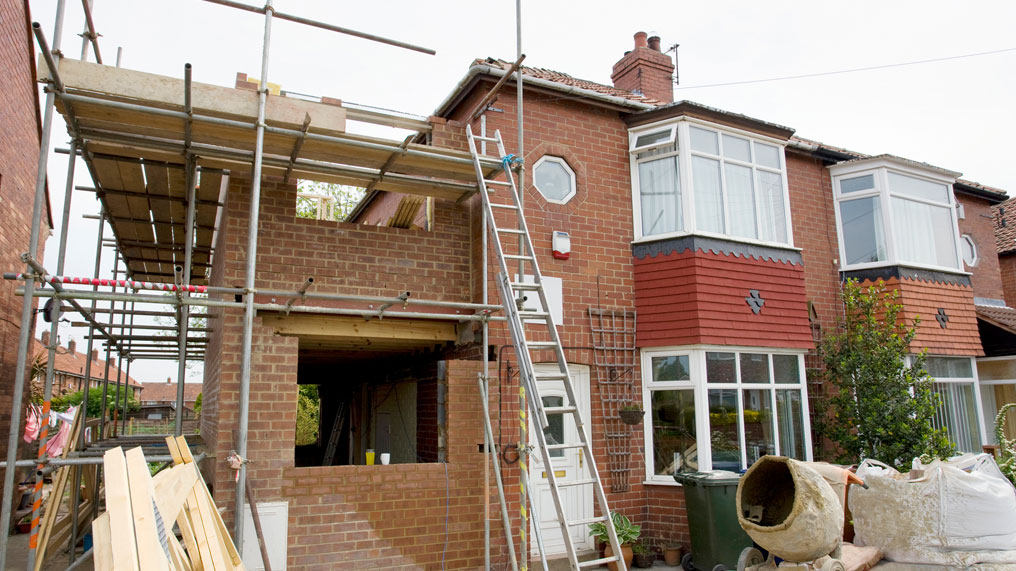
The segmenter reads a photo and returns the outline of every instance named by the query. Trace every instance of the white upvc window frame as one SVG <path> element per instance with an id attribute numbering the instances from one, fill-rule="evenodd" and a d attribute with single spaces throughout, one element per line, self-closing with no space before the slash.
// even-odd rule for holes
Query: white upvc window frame
<path id="1" fill-rule="evenodd" d="M 969 360 L 971 371 L 971 377 L 937 377 L 933 376 L 929 373 L 935 383 L 950 384 L 966 384 L 971 386 L 973 390 L 976 415 L 977 415 L 978 436 L 982 445 L 988 442 L 986 427 L 986 420 L 984 416 L 983 406 L 981 392 L 981 384 L 979 381 L 975 357 L 961 357 L 963 356 L 929 354 L 926 358 L 962 359 Z M 912 356 L 908 356 L 907 361 L 909 367 L 912 363 Z M 978 453 L 981 450 L 966 450 L 962 452 Z"/>
<path id="2" fill-rule="evenodd" d="M 962 258 L 961 263 L 968 267 L 973 268 L 979 264 L 981 258 L 978 249 L 977 245 L 970 234 L 965 233 L 965 234 L 960 235 L 960 242 L 966 242 L 970 245 L 973 257 L 972 261 L 969 264 L 963 256 L 963 249 L 964 247 L 962 243 L 960 245 L 960 253 Z"/>
<path id="3" fill-rule="evenodd" d="M 698 235 L 745 243 L 795 250 L 785 151 L 786 141 L 689 117 L 682 117 L 635 128 L 629 130 L 630 167 L 632 184 L 632 197 L 634 232 L 634 242 L 646 242 L 690 235 Z M 777 147 L 778 152 L 787 243 L 748 238 L 724 232 L 701 231 L 696 228 L 696 215 L 694 201 L 692 157 L 697 156 L 720 161 L 720 189 L 723 205 L 723 227 L 729 230 L 730 226 L 725 167 L 726 162 L 752 168 L 752 190 L 755 202 L 756 236 L 760 225 L 758 170 L 776 174 L 777 170 L 757 163 L 755 155 L 755 142 Z M 639 163 L 671 156 L 671 154 L 655 156 L 643 159 L 635 158 L 638 153 L 669 144 L 676 144 L 680 170 L 679 181 L 681 187 L 682 231 L 643 235 L 638 167 Z M 716 132 L 718 140 L 719 156 L 699 151 L 693 151 L 691 147 L 691 126 Z M 723 156 L 723 134 L 748 140 L 751 153 L 751 164 Z M 634 146 L 639 136 L 661 131 L 668 128 L 673 129 L 671 139 L 640 147 Z"/>
<path id="4" fill-rule="evenodd" d="M 744 422 L 744 389 L 769 390 L 773 427 L 773 441 L 776 454 L 781 454 L 780 426 L 776 390 L 798 390 L 801 396 L 801 419 L 805 460 L 812 461 L 812 444 L 809 406 L 804 355 L 804 351 L 777 348 L 703 345 L 642 349 L 641 354 L 643 409 L 647 411 L 643 424 L 643 441 L 645 448 L 645 485 L 678 485 L 672 475 L 656 475 L 653 443 L 652 393 L 656 391 L 675 390 L 693 390 L 696 415 L 695 420 L 698 461 L 698 470 L 704 471 L 713 469 L 708 390 L 719 389 L 736 390 L 737 399 L 737 426 L 741 466 L 747 466 L 747 452 Z M 656 382 L 652 378 L 652 358 L 684 355 L 689 357 L 689 380 Z M 735 353 L 735 383 L 708 383 L 707 378 L 707 353 Z M 740 357 L 742 353 L 768 354 L 769 383 L 741 383 Z M 797 356 L 799 383 L 775 383 L 773 355 Z"/>
<path id="5" fill-rule="evenodd" d="M 1010 356 L 999 356 L 997 357 L 981 357 L 975 359 L 975 373 L 979 390 L 979 395 L 981 399 L 981 407 L 983 418 L 983 429 L 987 438 L 981 440 L 985 443 L 991 443 L 998 444 L 994 439 L 994 420 L 998 413 L 997 406 L 995 410 L 991 410 L 985 409 L 984 396 L 981 391 L 989 390 L 993 391 L 995 386 L 1004 385 L 1012 385 L 1016 386 L 1016 374 L 1010 377 L 996 378 L 986 379 L 981 376 L 978 366 L 984 362 L 1011 362 L 1016 360 L 1016 357 Z"/>
<path id="6" fill-rule="evenodd" d="M 533 165 L 533 184 L 543 199 L 549 203 L 563 205 L 569 202 L 577 193 L 577 178 L 574 171 L 563 157 L 552 155 L 544 155 Z M 569 175 L 570 189 L 568 193 L 561 199 L 555 199 L 550 197 L 541 190 L 536 182 L 536 174 L 539 167 L 545 163 L 555 163 L 563 167 Z"/>
<path id="7" fill-rule="evenodd" d="M 956 177 L 930 170 L 923 170 L 904 163 L 886 159 L 850 162 L 829 167 L 831 175 L 834 198 L 834 207 L 837 229 L 840 271 L 850 271 L 900 265 L 954 273 L 964 273 L 955 195 L 953 187 Z M 955 267 L 922 263 L 901 259 L 897 252 L 895 236 L 895 223 L 892 200 L 895 197 L 948 210 L 953 239 Z M 841 202 L 864 198 L 878 196 L 882 217 L 882 230 L 885 241 L 886 259 L 882 261 L 848 264 L 841 211 Z M 943 203 L 903 194 L 893 193 L 889 183 L 889 172 L 946 186 L 947 203 Z M 874 189 L 842 193 L 841 181 L 871 174 L 874 180 Z"/>

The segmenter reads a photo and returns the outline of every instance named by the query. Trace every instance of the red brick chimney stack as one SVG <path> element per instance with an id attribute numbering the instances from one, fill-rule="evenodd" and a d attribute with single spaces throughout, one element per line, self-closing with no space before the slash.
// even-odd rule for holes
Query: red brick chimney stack
<path id="1" fill-rule="evenodd" d="M 75 355 L 76 347 L 76 342 L 74 339 L 70 339 L 68 343 L 68 351 L 70 355 Z"/>
<path id="2" fill-rule="evenodd" d="M 649 38 L 645 32 L 639 32 L 634 35 L 634 49 L 623 56 L 613 67 L 612 80 L 615 87 L 634 92 L 669 103 L 673 101 L 673 82 L 674 64 L 670 57 L 660 51 L 660 39 L 657 35 Z"/>
<path id="3" fill-rule="evenodd" d="M 92 360 L 96 362 L 98 362 L 99 358 L 99 350 L 97 349 L 93 349 L 92 354 Z"/>
<path id="4" fill-rule="evenodd" d="M 43 346 L 48 346 L 50 342 L 50 334 L 48 331 L 44 331 L 41 335 L 41 342 Z"/>

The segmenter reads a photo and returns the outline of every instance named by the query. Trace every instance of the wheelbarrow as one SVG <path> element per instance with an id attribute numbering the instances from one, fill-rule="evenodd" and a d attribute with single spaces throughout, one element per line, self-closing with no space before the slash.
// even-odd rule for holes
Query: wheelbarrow
<path id="1" fill-rule="evenodd" d="M 844 518 L 843 497 L 846 484 L 863 482 L 849 471 L 829 465 L 807 463 L 784 457 L 767 455 L 756 461 L 741 479 L 736 495 L 739 524 L 757 545 L 768 552 L 767 558 L 755 547 L 746 548 L 741 552 L 737 565 L 737 571 L 766 571 L 778 569 L 846 571 L 841 559 Z M 777 558 L 784 561 L 777 565 Z"/>

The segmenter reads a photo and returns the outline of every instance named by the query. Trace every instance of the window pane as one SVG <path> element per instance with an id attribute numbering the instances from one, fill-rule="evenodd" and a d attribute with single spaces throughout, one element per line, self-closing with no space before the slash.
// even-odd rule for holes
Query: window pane
<path id="1" fill-rule="evenodd" d="M 759 190 L 758 194 L 759 200 L 758 206 L 760 222 L 758 237 L 762 240 L 783 243 L 788 243 L 787 227 L 784 200 L 783 180 L 781 174 L 765 171 L 757 170 Z"/>
<path id="2" fill-rule="evenodd" d="M 572 174 L 560 163 L 555 161 L 545 160 L 536 167 L 534 179 L 535 185 L 542 195 L 551 200 L 562 201 L 572 192 Z"/>
<path id="3" fill-rule="evenodd" d="M 729 158 L 745 162 L 751 162 L 751 152 L 749 142 L 744 139 L 723 134 L 723 156 Z"/>
<path id="4" fill-rule="evenodd" d="M 712 469 L 736 471 L 741 469 L 740 456 L 740 444 L 737 417 L 737 391 L 733 389 L 713 389 L 708 391 L 710 426 L 710 437 L 712 456 Z"/>
<path id="5" fill-rule="evenodd" d="M 948 194 L 948 187 L 944 184 L 932 182 L 892 172 L 888 172 L 889 191 L 894 194 L 905 195 L 923 199 L 945 203 L 949 203 Z"/>
<path id="6" fill-rule="evenodd" d="M 720 179 L 719 161 L 696 156 L 692 157 L 696 222 L 696 230 L 723 233 L 723 209 Z"/>
<path id="7" fill-rule="evenodd" d="M 801 460 L 806 459 L 803 426 L 803 420 L 800 390 L 777 389 L 776 393 L 777 401 L 777 414 L 779 423 L 780 443 L 780 451 L 782 455 Z"/>
<path id="8" fill-rule="evenodd" d="M 926 368 L 930 376 L 937 378 L 973 378 L 973 373 L 970 358 L 932 357 L 926 358 Z"/>
<path id="9" fill-rule="evenodd" d="M 556 413 L 554 414 L 547 414 L 547 418 L 549 425 L 544 431 L 547 444 L 564 444 L 564 417 L 563 413 Z M 541 397 L 545 407 L 562 407 L 564 402 L 563 397 L 553 396 Z M 557 449 L 555 450 L 550 450 L 550 456 L 555 457 L 564 457 L 564 450 Z"/>
<path id="10" fill-rule="evenodd" d="M 770 383 L 768 355 L 763 354 L 740 353 L 740 374 L 742 383 Z"/>
<path id="11" fill-rule="evenodd" d="M 709 153 L 715 155 L 719 155 L 717 136 L 715 132 L 702 129 L 695 127 L 691 127 L 691 146 L 693 150 Z"/>
<path id="12" fill-rule="evenodd" d="M 666 129 L 661 131 L 639 135 L 636 139 L 635 148 L 640 148 L 653 145 L 662 142 L 670 140 L 672 131 L 671 129 Z"/>
<path id="13" fill-rule="evenodd" d="M 946 427 L 950 440 L 955 443 L 959 452 L 980 452 L 981 446 L 975 403 L 973 383 L 936 383 L 932 385 L 934 391 L 940 395 L 942 403 L 932 422 L 936 428 Z"/>
<path id="14" fill-rule="evenodd" d="M 981 381 L 990 380 L 1016 380 L 1016 359 L 1006 359 L 1008 360 L 990 361 L 977 361 L 977 368 L 978 376 Z M 1012 418 L 1016 418 L 1015 414 Z M 1016 402 L 1015 398 L 1013 402 Z"/>
<path id="15" fill-rule="evenodd" d="M 843 230 L 841 238 L 844 242 L 846 254 L 847 264 L 855 264 L 882 261 L 886 259 L 885 237 L 879 198 L 875 196 L 864 198 L 839 202 Z"/>
<path id="16" fill-rule="evenodd" d="M 753 389 L 749 390 L 743 390 L 742 394 L 744 411 L 743 416 L 747 462 L 747 466 L 750 466 L 763 455 L 776 453 L 775 446 L 771 397 L 771 390 L 764 390 Z"/>
<path id="17" fill-rule="evenodd" d="M 686 355 L 674 355 L 676 356 L 658 357 L 652 357 L 653 382 L 680 381 L 685 381 L 690 380 L 689 367 L 689 357 Z"/>
<path id="18" fill-rule="evenodd" d="M 844 194 L 848 193 L 874 189 L 874 178 L 872 174 L 840 180 L 840 192 Z"/>
<path id="19" fill-rule="evenodd" d="M 735 362 L 735 353 L 722 353 L 710 352 L 706 354 L 707 368 L 707 381 L 711 383 L 732 383 L 736 382 Z"/>
<path id="20" fill-rule="evenodd" d="M 683 390 L 654 390 L 651 396 L 652 424 L 653 473 L 657 475 L 671 475 L 679 471 L 693 471 L 698 469 L 695 410 L 693 388 Z"/>
<path id="21" fill-rule="evenodd" d="M 777 147 L 757 142 L 754 142 L 755 156 L 755 162 L 760 165 L 775 169 L 780 169 L 780 149 Z"/>
<path id="22" fill-rule="evenodd" d="M 799 364 L 799 358 L 795 355 L 773 355 L 774 382 L 779 383 L 791 383 L 796 384 L 800 383 Z"/>
<path id="23" fill-rule="evenodd" d="M 673 156 L 656 160 L 638 163 L 638 169 L 642 224 L 642 234 L 646 236 L 683 230 L 683 225 L 678 156 Z"/>
<path id="24" fill-rule="evenodd" d="M 730 214 L 730 234 L 753 239 L 757 237 L 756 226 L 754 196 L 752 180 L 752 168 L 730 163 L 725 163 L 724 167 L 726 180 L 727 198 Z"/>
<path id="25" fill-rule="evenodd" d="M 956 258 L 955 237 L 952 221 L 952 210 L 948 207 L 939 207 L 893 196 L 892 201 L 895 243 L 900 260 L 914 263 L 944 266 L 952 268 L 958 267 Z"/>

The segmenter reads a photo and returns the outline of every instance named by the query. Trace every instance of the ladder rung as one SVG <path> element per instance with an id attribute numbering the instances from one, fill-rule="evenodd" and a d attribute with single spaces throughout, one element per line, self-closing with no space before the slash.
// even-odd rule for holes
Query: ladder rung
<path id="1" fill-rule="evenodd" d="M 537 381 L 544 380 L 564 380 L 568 376 L 563 373 L 557 373 L 543 374 L 537 373 L 533 375 Z"/>
<path id="2" fill-rule="evenodd" d="M 474 135 L 473 138 L 474 140 L 490 142 L 497 143 L 498 139 L 494 137 L 488 137 L 484 136 Z"/>
<path id="3" fill-rule="evenodd" d="M 597 481 L 593 479 L 585 479 L 581 480 L 578 480 L 556 484 L 560 488 L 567 487 L 571 487 L 583 485 L 593 484 Z"/>
<path id="4" fill-rule="evenodd" d="M 545 319 L 550 316 L 548 312 L 540 311 L 520 310 L 519 313 L 520 317 L 524 319 L 529 318 L 541 318 Z"/>
<path id="5" fill-rule="evenodd" d="M 527 342 L 527 346 L 531 349 L 550 349 L 558 347 L 558 343 L 554 342 L 537 342 Z"/>
<path id="6" fill-rule="evenodd" d="M 537 284 L 529 282 L 512 282 L 511 287 L 515 290 L 521 290 L 536 291 L 540 289 L 540 284 Z"/>
<path id="7" fill-rule="evenodd" d="M 573 449 L 584 448 L 586 444 L 551 444 L 546 446 L 546 450 L 560 450 Z"/>
<path id="8" fill-rule="evenodd" d="M 511 186 L 511 183 L 510 183 L 506 181 L 500 181 L 487 179 L 483 179 L 486 184 L 492 184 L 504 186 Z"/>
<path id="9" fill-rule="evenodd" d="M 548 414 L 576 413 L 578 411 L 576 407 L 572 406 L 562 406 L 558 407 L 544 407 L 544 413 Z"/>
<path id="10" fill-rule="evenodd" d="M 569 527 L 573 527 L 583 525 L 587 525 L 593 523 L 602 522 L 606 522 L 608 518 L 604 516 L 598 516 L 596 517 L 572 521 L 568 521 L 567 524 Z"/>
<path id="11" fill-rule="evenodd" d="M 521 230 L 515 229 L 499 228 L 495 230 L 499 233 L 522 235 L 526 233 Z"/>
<path id="12" fill-rule="evenodd" d="M 579 562 L 579 568 L 585 568 L 598 567 L 608 563 L 620 561 L 620 556 L 613 555 L 609 557 L 585 561 Z"/>
<path id="13" fill-rule="evenodd" d="M 500 204 L 492 203 L 491 202 L 490 207 L 494 208 L 498 208 L 518 210 L 518 207 L 513 204 Z"/>
<path id="14" fill-rule="evenodd" d="M 503 257 L 507 259 L 526 260 L 534 260 L 533 256 L 527 255 L 504 254 Z"/>

